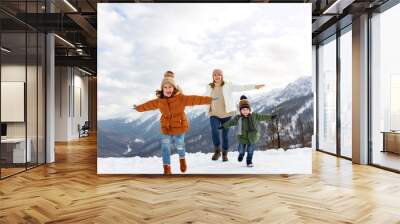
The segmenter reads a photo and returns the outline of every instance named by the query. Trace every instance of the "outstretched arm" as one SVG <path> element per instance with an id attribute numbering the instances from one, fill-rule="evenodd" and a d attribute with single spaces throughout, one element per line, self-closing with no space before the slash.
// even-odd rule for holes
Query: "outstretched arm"
<path id="1" fill-rule="evenodd" d="M 256 84 L 240 85 L 236 85 L 232 84 L 231 87 L 232 91 L 237 92 L 251 90 L 255 89 L 259 89 L 265 86 L 265 84 Z"/>
<path id="2" fill-rule="evenodd" d="M 235 116 L 235 117 L 226 122 L 221 126 L 224 128 L 228 128 L 234 126 L 235 126 L 239 123 L 238 122 L 239 117 L 237 116 Z"/>
<path id="3" fill-rule="evenodd" d="M 188 95 L 183 95 L 183 101 L 185 106 L 203 105 L 210 104 L 213 99 L 212 98 L 208 96 L 204 96 Z"/>
<path id="4" fill-rule="evenodd" d="M 275 115 L 269 114 L 263 114 L 253 113 L 253 116 L 255 116 L 255 120 L 258 121 L 269 121 L 273 119 Z"/>
<path id="5" fill-rule="evenodd" d="M 140 105 L 134 105 L 134 110 L 135 108 L 138 112 L 142 112 L 152 110 L 158 109 L 158 100 L 160 99 L 153 99 L 155 100 L 151 100 L 144 103 Z"/>

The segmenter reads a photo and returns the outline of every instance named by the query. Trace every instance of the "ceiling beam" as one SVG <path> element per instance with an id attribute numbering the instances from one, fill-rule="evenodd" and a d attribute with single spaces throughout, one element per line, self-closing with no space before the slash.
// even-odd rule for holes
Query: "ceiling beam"
<path id="1" fill-rule="evenodd" d="M 356 0 L 337 0 L 331 3 L 323 12 L 323 14 L 342 14 L 345 8 L 346 8 L 354 2 Z"/>
<path id="2" fill-rule="evenodd" d="M 95 57 L 87 56 L 55 56 L 55 65 L 58 66 L 73 66 L 86 67 L 92 70 L 92 71 L 96 71 L 97 69 L 97 61 Z"/>
<path id="3" fill-rule="evenodd" d="M 91 25 L 86 18 L 79 14 L 75 14 L 76 13 L 66 15 L 78 25 L 82 28 L 82 30 L 91 38 L 87 38 L 87 41 L 94 40 L 96 40 L 97 36 L 97 32 L 96 28 Z M 89 44 L 92 46 L 96 46 L 96 41 L 93 41 Z"/>

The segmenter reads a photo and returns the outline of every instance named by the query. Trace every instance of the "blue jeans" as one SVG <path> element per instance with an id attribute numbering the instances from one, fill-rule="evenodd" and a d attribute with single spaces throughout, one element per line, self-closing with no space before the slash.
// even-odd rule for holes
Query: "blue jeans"
<path id="1" fill-rule="evenodd" d="M 221 118 L 215 116 L 211 116 L 210 119 L 211 128 L 212 136 L 212 140 L 215 147 L 219 147 L 221 145 L 220 136 L 220 129 L 217 129 L 224 123 L 230 120 L 231 117 Z M 229 129 L 224 129 L 226 128 L 222 129 L 222 148 L 224 152 L 228 151 L 228 137 Z"/>
<path id="2" fill-rule="evenodd" d="M 246 150 L 245 150 L 247 146 L 247 155 L 246 160 L 247 164 L 252 164 L 252 160 L 254 152 L 255 146 L 255 144 L 240 144 L 238 145 L 239 157 L 243 158 Z"/>
<path id="3" fill-rule="evenodd" d="M 172 143 L 173 141 L 176 147 L 180 158 L 184 158 L 185 157 L 184 138 L 185 134 L 175 135 L 169 135 L 161 134 L 161 145 L 162 155 L 163 165 L 169 165 L 171 164 L 170 159 L 170 147 Z"/>

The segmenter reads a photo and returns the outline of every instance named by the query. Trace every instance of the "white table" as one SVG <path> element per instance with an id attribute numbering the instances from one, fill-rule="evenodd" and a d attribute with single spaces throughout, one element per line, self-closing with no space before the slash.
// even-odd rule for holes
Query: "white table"
<path id="1" fill-rule="evenodd" d="M 7 138 L 5 139 L 1 139 L 1 144 L 14 145 L 13 152 L 13 163 L 20 163 L 31 162 L 31 139 L 29 138 L 27 138 L 27 143 L 28 141 L 27 147 L 25 152 L 25 138 Z"/>

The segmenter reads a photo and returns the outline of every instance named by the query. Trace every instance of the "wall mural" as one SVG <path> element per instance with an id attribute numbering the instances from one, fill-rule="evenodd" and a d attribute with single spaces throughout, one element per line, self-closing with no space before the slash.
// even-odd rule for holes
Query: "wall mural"
<path id="1" fill-rule="evenodd" d="M 312 167 L 311 141 L 313 133 L 313 94 L 311 72 L 311 4 L 122 4 L 101 3 L 98 12 L 98 174 L 286 174 L 311 173 Z"/>

